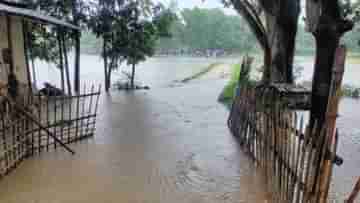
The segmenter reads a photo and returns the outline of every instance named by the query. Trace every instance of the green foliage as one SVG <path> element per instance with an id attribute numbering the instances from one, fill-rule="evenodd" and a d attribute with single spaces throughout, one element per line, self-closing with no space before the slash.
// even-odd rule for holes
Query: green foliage
<path id="1" fill-rule="evenodd" d="M 105 44 L 102 53 L 103 58 L 105 55 L 111 59 L 116 59 L 120 62 L 127 59 L 128 64 L 136 64 L 141 61 L 145 60 L 147 56 L 151 56 L 154 54 L 155 42 L 161 36 L 169 36 L 169 28 L 175 16 L 170 10 L 166 9 L 161 5 L 155 5 L 150 1 L 147 2 L 154 7 L 144 9 L 144 4 L 140 3 L 142 1 L 133 1 L 129 0 L 125 1 L 109 0 L 99 0 L 97 3 L 92 5 L 93 8 L 90 20 L 88 25 L 91 30 L 97 37 L 102 39 Z M 116 64 L 113 68 L 119 68 Z"/>
<path id="2" fill-rule="evenodd" d="M 101 54 L 104 59 L 106 87 L 108 91 L 110 84 L 111 72 L 119 67 L 124 61 L 134 66 L 148 57 L 154 55 L 156 42 L 160 36 L 169 35 L 169 28 L 175 16 L 169 9 L 165 9 L 161 4 L 155 4 L 151 1 L 121 0 L 100 0 L 91 3 L 90 18 L 88 22 L 88 27 L 103 43 Z"/>
<path id="3" fill-rule="evenodd" d="M 159 39 L 158 48 L 163 49 L 177 49 L 181 48 L 188 49 L 221 49 L 241 52 L 246 50 L 247 52 L 253 48 L 255 43 L 255 39 L 243 20 L 238 16 L 231 16 L 227 15 L 220 9 L 208 9 L 195 8 L 191 9 L 185 9 L 181 11 L 181 18 L 176 19 L 171 26 L 171 32 L 173 37 L 170 39 Z"/>
<path id="4" fill-rule="evenodd" d="M 242 64 L 238 63 L 234 65 L 233 65 L 230 79 L 229 81 L 225 87 L 222 94 L 222 100 L 227 101 L 231 101 L 236 97 L 235 92 L 238 82 L 238 81 L 240 77 L 241 65 Z"/>
<path id="5" fill-rule="evenodd" d="M 101 50 L 102 40 L 97 38 L 96 37 L 95 35 L 88 31 L 86 31 L 82 33 L 81 40 L 81 52 L 87 54 L 96 54 L 101 53 Z"/>
<path id="6" fill-rule="evenodd" d="M 352 85 L 344 84 L 346 85 L 343 85 L 341 92 L 342 96 L 345 97 L 359 98 L 360 94 L 360 88 L 356 87 Z"/>
<path id="7" fill-rule="evenodd" d="M 213 63 L 211 64 L 207 67 L 192 75 L 181 80 L 181 82 L 185 83 L 195 79 L 199 78 L 204 75 L 208 73 L 214 69 L 218 66 L 222 64 L 220 63 Z"/>
<path id="8" fill-rule="evenodd" d="M 233 16 L 224 14 L 222 10 L 218 9 L 206 9 L 194 8 L 192 9 L 186 9 L 179 12 L 181 17 L 175 18 L 170 25 L 170 38 L 166 37 L 161 37 L 157 42 L 157 49 L 165 50 L 186 49 L 194 50 L 199 49 L 211 49 L 211 48 L 227 50 L 231 52 L 241 53 L 246 52 L 260 52 L 256 47 L 257 43 L 255 38 L 244 21 L 240 16 Z M 311 55 L 315 54 L 315 40 L 311 33 L 306 32 L 303 22 L 300 22 L 296 42 L 296 55 Z M 347 46 L 351 52 L 360 52 L 360 48 L 359 44 L 360 38 L 359 31 L 359 27 L 355 25 L 355 29 L 344 36 L 342 40 Z M 88 47 L 92 44 L 96 45 L 91 53 L 99 53 L 98 50 L 101 50 L 100 40 L 93 44 L 94 39 L 90 40 L 83 40 L 82 46 Z"/>
<path id="9" fill-rule="evenodd" d="M 55 26 L 35 25 L 28 27 L 29 40 L 29 44 L 32 49 L 30 57 L 33 59 L 38 59 L 57 64 L 59 64 L 59 49 L 57 45 L 57 36 L 59 32 L 65 35 L 66 39 L 73 39 L 73 33 L 62 30 Z M 68 22 L 72 22 L 75 20 L 74 16 L 74 12 L 77 13 L 76 17 L 78 22 L 86 23 L 86 12 L 87 8 L 84 0 L 19 0 L 19 2 L 27 4 L 31 9 L 38 10 L 47 15 L 62 19 Z M 69 40 L 66 43 L 69 50 L 72 46 L 73 42 Z"/>

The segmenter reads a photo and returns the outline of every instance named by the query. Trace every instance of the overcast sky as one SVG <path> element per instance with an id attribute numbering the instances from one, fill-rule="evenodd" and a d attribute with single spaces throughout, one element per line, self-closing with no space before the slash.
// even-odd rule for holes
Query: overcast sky
<path id="1" fill-rule="evenodd" d="M 220 0 L 177 0 L 178 4 L 180 8 L 191 8 L 195 7 L 206 8 L 219 8 L 224 9 L 225 13 L 230 14 L 236 14 L 236 13 L 233 9 L 225 8 L 224 7 Z M 164 3 L 168 3 L 171 1 L 169 0 L 157 0 Z"/>
<path id="2" fill-rule="evenodd" d="M 198 0 L 179 0 L 178 3 L 181 8 L 191 8 L 197 6 L 197 7 L 210 8 L 214 8 L 223 7 L 223 5 L 218 1 L 220 0 L 204 0 L 206 1 Z"/>

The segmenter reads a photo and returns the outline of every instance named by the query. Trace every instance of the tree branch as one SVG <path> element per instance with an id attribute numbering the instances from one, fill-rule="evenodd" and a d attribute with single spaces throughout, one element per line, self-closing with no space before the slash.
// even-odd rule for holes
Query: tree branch
<path id="1" fill-rule="evenodd" d="M 232 3 L 234 7 L 239 13 L 239 14 L 245 18 L 251 30 L 257 39 L 260 45 L 265 51 L 270 49 L 269 41 L 268 41 L 265 27 L 262 22 L 254 6 L 247 0 L 231 0 Z"/>

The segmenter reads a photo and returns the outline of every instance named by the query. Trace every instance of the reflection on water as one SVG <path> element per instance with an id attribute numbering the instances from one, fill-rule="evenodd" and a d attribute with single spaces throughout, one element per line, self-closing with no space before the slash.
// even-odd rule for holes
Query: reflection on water
<path id="1" fill-rule="evenodd" d="M 184 85 L 168 86 L 175 80 L 181 79 L 216 61 L 215 59 L 174 59 L 153 59 L 139 66 L 137 78 L 153 88 L 149 91 L 139 91 L 131 93 L 120 92 L 102 96 L 100 107 L 100 115 L 97 127 L 97 136 L 93 139 L 72 145 L 78 154 L 72 156 L 61 150 L 31 158 L 23 163 L 21 167 L 0 181 L 0 203 L 98 203 L 102 202 L 147 203 L 154 203 L 158 202 L 171 203 L 183 202 L 188 203 L 229 202 L 263 202 L 267 197 L 262 177 L 231 136 L 226 126 L 227 109 L 215 101 L 226 81 L 221 79 L 217 80 L 197 80 Z M 360 167 L 360 115 L 358 111 L 359 101 L 344 99 L 341 104 L 341 114 L 338 125 L 342 133 L 338 152 L 346 160 L 342 167 L 335 167 L 331 198 L 341 200 L 350 192 Z M 89 83 L 102 82 L 102 63 L 97 57 L 84 56 L 82 63 L 82 78 Z M 43 82 L 47 77 L 54 83 L 58 83 L 56 71 L 43 66 L 44 71 L 37 76 Z M 222 59 L 227 63 L 235 63 L 238 59 Z M 120 77 L 120 73 L 116 73 L 115 79 Z"/>

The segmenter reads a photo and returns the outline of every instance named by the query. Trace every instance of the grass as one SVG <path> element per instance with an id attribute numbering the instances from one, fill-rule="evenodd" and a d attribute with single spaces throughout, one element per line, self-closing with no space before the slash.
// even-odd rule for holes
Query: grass
<path id="1" fill-rule="evenodd" d="M 352 64 L 360 64 L 360 57 L 359 55 L 350 53 L 346 59 L 346 62 Z"/>
<path id="2" fill-rule="evenodd" d="M 235 90 L 239 79 L 241 67 L 241 65 L 239 62 L 238 64 L 234 64 L 232 68 L 231 76 L 229 81 L 224 88 L 224 89 L 221 95 L 220 100 L 227 103 L 232 101 L 235 97 Z"/>
<path id="3" fill-rule="evenodd" d="M 212 64 L 211 64 L 207 67 L 199 72 L 192 75 L 192 76 L 185 78 L 180 82 L 185 83 L 195 79 L 197 79 L 206 74 L 218 66 L 222 64 L 220 63 L 214 63 Z"/>

